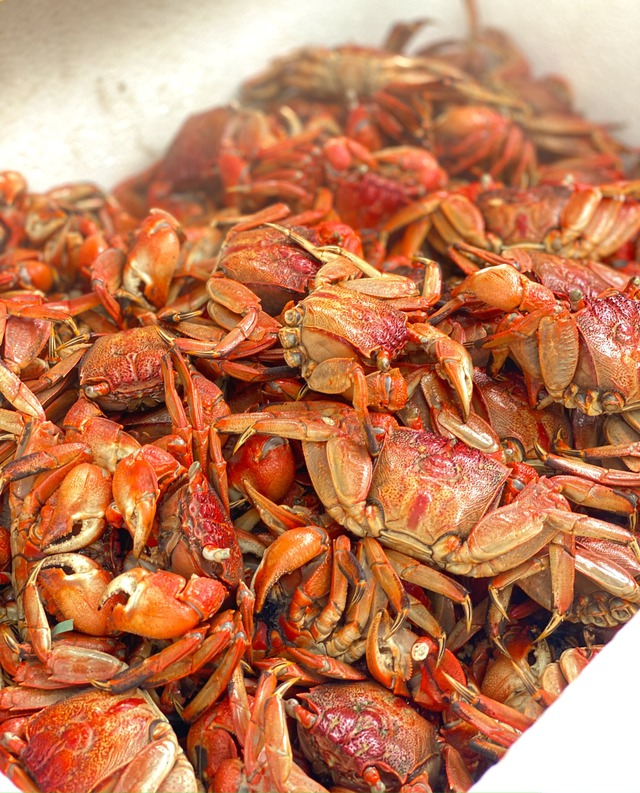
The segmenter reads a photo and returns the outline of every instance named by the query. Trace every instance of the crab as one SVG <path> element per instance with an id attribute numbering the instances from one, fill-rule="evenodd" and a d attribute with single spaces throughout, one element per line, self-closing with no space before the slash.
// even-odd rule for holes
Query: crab
<path id="1" fill-rule="evenodd" d="M 252 699 L 248 696 L 242 671 L 238 668 L 234 673 L 229 685 L 229 698 L 231 705 L 234 731 L 241 750 L 239 756 L 224 758 L 218 765 L 211 783 L 211 789 L 236 791 L 247 790 L 253 793 L 267 793 L 276 789 L 288 793 L 327 793 L 327 789 L 308 775 L 293 758 L 291 743 L 288 730 L 283 696 L 291 686 L 291 680 L 278 686 L 278 679 L 275 671 L 263 672 L 259 679 Z"/>
<path id="2" fill-rule="evenodd" d="M 500 653 L 489 659 L 486 669 L 482 677 L 481 689 L 484 694 L 517 709 L 524 714 L 536 718 L 559 697 L 562 692 L 582 671 L 602 647 L 597 646 L 581 647 L 568 647 L 559 653 L 553 652 L 547 641 L 536 642 L 532 631 L 525 626 L 514 626 L 505 633 L 504 642 L 508 654 Z"/>
<path id="3" fill-rule="evenodd" d="M 591 537 L 621 544 L 640 556 L 640 548 L 633 533 L 617 525 L 573 512 L 562 491 L 585 506 L 603 507 L 629 514 L 629 500 L 621 504 L 616 494 L 606 487 L 593 489 L 593 483 L 578 476 L 564 477 L 556 483 L 553 478 L 533 476 L 509 504 L 495 507 L 511 470 L 496 458 L 455 440 L 390 424 L 380 428 L 381 441 L 375 465 L 359 432 L 354 431 L 354 414 L 347 408 L 315 403 L 271 407 L 262 413 L 231 415 L 217 422 L 218 430 L 247 435 L 257 432 L 301 440 L 312 481 L 330 516 L 358 536 L 375 536 L 382 544 L 451 574 L 491 578 L 505 573 L 510 583 L 527 574 L 530 562 L 544 549 L 549 546 L 554 610 L 547 630 L 551 631 L 561 622 L 573 599 L 574 562 L 571 554 L 577 537 Z M 589 574 L 606 589 L 610 585 L 608 571 L 596 564 Z"/>
<path id="4" fill-rule="evenodd" d="M 542 184 L 524 190 L 493 185 L 488 188 L 479 182 L 453 189 L 437 191 L 421 200 L 401 209 L 385 223 L 382 229 L 386 235 L 406 228 L 404 238 L 397 246 L 402 253 L 414 254 L 426 238 L 440 254 L 446 255 L 450 246 L 461 241 L 489 250 L 502 251 L 506 246 L 537 245 L 550 252 L 565 257 L 603 260 L 612 256 L 622 245 L 635 238 L 640 228 L 639 182 L 635 181 L 621 181 L 595 186 L 586 185 Z"/>
<path id="5" fill-rule="evenodd" d="M 596 628 L 614 628 L 628 621 L 638 610 L 637 596 L 639 587 L 640 567 L 638 560 L 631 550 L 615 543 L 589 538 L 580 538 L 576 544 L 575 557 L 576 575 L 574 600 L 565 616 L 567 620 Z M 518 586 L 535 602 L 547 609 L 552 608 L 550 562 L 548 555 L 542 554 L 530 564 L 528 575 L 517 582 Z M 487 623 L 489 631 L 496 640 L 501 632 L 501 623 L 508 610 L 512 587 L 502 580 L 505 585 L 499 595 L 499 608 L 494 603 L 489 607 Z M 595 564 L 608 579 L 607 587 L 602 587 L 590 577 L 589 572 Z"/>
<path id="6" fill-rule="evenodd" d="M 406 56 L 401 54 L 406 42 L 425 22 L 393 26 L 382 48 L 345 45 L 331 49 L 307 47 L 275 60 L 267 70 L 246 82 L 242 90 L 242 99 L 249 104 L 273 106 L 283 102 L 296 106 L 303 102 L 322 107 L 329 103 L 339 112 L 346 107 L 345 126 L 352 129 L 357 126 L 354 117 L 361 123 L 366 120 L 367 134 L 359 130 L 362 140 L 379 142 L 383 139 L 419 140 L 425 136 L 425 119 L 429 118 L 432 101 L 483 101 L 510 106 L 522 106 L 521 101 L 484 87 L 463 71 L 439 58 Z"/>
<path id="7" fill-rule="evenodd" d="M 268 147 L 284 137 L 281 119 L 247 107 L 217 106 L 188 117 L 174 137 L 161 160 L 142 172 L 119 183 L 113 191 L 116 198 L 137 217 L 143 218 L 152 207 L 158 207 L 173 214 L 187 225 L 206 222 L 212 212 L 226 196 L 227 189 L 235 186 L 247 164 L 262 147 Z M 232 194 L 227 201 L 232 203 Z"/>
<path id="8" fill-rule="evenodd" d="M 333 189 L 336 210 L 343 221 L 364 233 L 379 230 L 389 216 L 393 215 L 401 208 L 438 189 L 443 188 L 448 180 L 448 176 L 431 152 L 418 146 L 399 146 L 370 151 L 353 139 L 344 136 L 331 138 L 324 144 L 326 180 Z"/>
<path id="9" fill-rule="evenodd" d="M 640 400 L 640 362 L 634 342 L 640 309 L 635 282 L 631 279 L 624 289 L 609 288 L 596 297 L 583 299 L 574 310 L 556 298 L 552 290 L 522 273 L 509 261 L 473 272 L 452 290 L 450 301 L 429 318 L 436 324 L 462 306 L 471 308 L 489 306 L 504 313 L 495 332 L 481 342 L 481 346 L 498 354 L 496 369 L 509 353 L 525 373 L 534 407 L 555 400 L 570 408 L 576 408 L 590 415 L 608 414 L 636 410 Z M 534 397 L 544 388 L 547 393 L 537 402 Z"/>
<path id="10" fill-rule="evenodd" d="M 398 694 L 409 695 L 404 682 L 411 676 L 407 649 L 415 638 L 411 630 L 403 627 L 405 617 L 436 639 L 442 655 L 445 642 L 445 634 L 422 600 L 405 590 L 403 582 L 420 587 L 437 589 L 462 606 L 469 620 L 471 616 L 470 599 L 465 588 L 452 581 L 446 581 L 435 571 L 396 551 L 383 549 L 371 536 L 360 540 L 352 552 L 350 539 L 342 533 L 332 540 L 323 528 L 309 524 L 297 525 L 294 517 L 254 492 L 251 496 L 265 522 L 276 529 L 276 514 L 288 527 L 266 550 L 252 582 L 256 595 L 256 613 L 276 613 L 270 620 L 279 638 L 271 652 L 287 652 L 297 658 L 297 654 L 282 646 L 283 639 L 289 646 L 301 647 L 324 658 L 323 663 L 328 670 L 333 666 L 332 658 L 352 664 L 366 654 L 368 668 L 373 677 Z M 389 603 L 396 615 L 393 624 L 387 610 Z M 336 675 L 345 676 L 336 664 Z"/>
<path id="11" fill-rule="evenodd" d="M 112 411 L 133 410 L 140 406 L 156 406 L 162 402 L 164 393 L 160 360 L 169 350 L 154 326 L 131 329 L 103 336 L 97 339 L 85 354 L 80 367 L 80 385 L 86 397 L 96 401 L 103 409 Z"/>
<path id="12" fill-rule="evenodd" d="M 161 500 L 158 515 L 159 523 L 158 536 L 160 556 L 166 561 L 171 569 L 186 576 L 197 574 L 214 577 L 234 588 L 243 577 L 242 555 L 228 511 L 228 495 L 226 485 L 226 466 L 217 434 L 207 427 L 201 398 L 185 360 L 177 348 L 173 346 L 171 359 L 183 384 L 188 405 L 188 415 L 177 392 L 173 368 L 166 357 L 162 363 L 167 402 L 175 435 L 175 444 L 185 455 L 185 462 L 188 469 L 186 482 L 182 482 Z"/>
<path id="13" fill-rule="evenodd" d="M 21 789 L 46 791 L 65 790 L 72 792 L 102 790 L 106 784 L 125 790 L 145 789 L 194 791 L 199 789 L 192 767 L 186 758 L 168 721 L 147 694 L 135 690 L 126 694 L 114 695 L 89 689 L 48 706 L 26 719 L 3 725 L 5 745 L 18 759 L 17 763 L 6 750 L 2 750 L 3 770 Z"/>
<path id="14" fill-rule="evenodd" d="M 228 278 L 248 286 L 259 299 L 264 310 L 273 315 L 278 315 L 289 301 L 304 298 L 322 264 L 299 245 L 283 236 L 277 229 L 262 225 L 266 222 L 276 222 L 285 218 L 290 213 L 285 205 L 276 204 L 245 219 L 231 228 L 225 238 L 215 263 L 214 272 L 220 271 Z M 362 255 L 362 246 L 358 234 L 343 222 L 325 221 L 311 225 L 301 224 L 302 217 L 286 219 L 292 227 L 292 231 L 303 236 L 317 246 L 338 244 L 357 255 Z"/>
<path id="15" fill-rule="evenodd" d="M 391 364 L 412 345 L 419 346 L 439 375 L 450 383 L 457 397 L 463 418 L 468 417 L 471 393 L 472 363 L 464 347 L 424 322 L 409 322 L 413 314 L 423 318 L 437 295 L 420 296 L 416 286 L 409 278 L 382 274 L 362 260 L 339 248 L 317 248 L 289 229 L 277 228 L 315 256 L 326 257 L 328 268 L 342 268 L 347 272 L 362 271 L 366 277 L 340 281 L 334 285 L 326 285 L 316 278 L 316 288 L 304 299 L 284 313 L 284 325 L 279 334 L 288 365 L 299 367 L 310 388 L 328 394 L 349 393 L 370 445 L 374 449 L 368 406 L 370 402 L 368 380 L 383 377 L 379 387 L 383 405 L 391 412 L 402 407 L 407 398 L 403 377 L 392 377 Z"/>
<path id="16" fill-rule="evenodd" d="M 409 791 L 422 784 L 430 791 L 437 782 L 440 766 L 440 754 L 435 728 L 403 699 L 371 681 L 321 685 L 286 701 L 285 708 L 298 724 L 298 734 L 303 752 L 309 758 L 316 773 L 330 775 L 334 783 L 351 789 L 383 793 L 388 790 Z"/>
<path id="17" fill-rule="evenodd" d="M 503 177 L 514 186 L 525 187 L 532 182 L 536 174 L 537 162 L 535 147 L 520 125 L 512 119 L 485 105 L 451 105 L 433 121 L 432 131 L 435 153 L 452 176 L 470 172 L 478 177 L 487 174 L 496 180 Z"/>
<path id="18" fill-rule="evenodd" d="M 633 276 L 623 268 L 618 269 L 606 263 L 595 260 L 570 258 L 523 246 L 510 246 L 501 253 L 497 253 L 462 242 L 456 242 L 449 250 L 449 255 L 466 275 L 471 275 L 483 267 L 510 264 L 523 274 L 528 274 L 531 279 L 536 279 L 555 294 L 556 298 L 575 305 L 585 298 L 594 298 L 609 289 L 623 291 Z"/>

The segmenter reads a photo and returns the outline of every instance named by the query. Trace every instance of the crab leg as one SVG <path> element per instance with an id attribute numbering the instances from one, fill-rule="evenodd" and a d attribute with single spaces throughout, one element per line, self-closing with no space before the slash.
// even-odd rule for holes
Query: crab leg
<path id="1" fill-rule="evenodd" d="M 468 591 L 457 582 L 436 570 L 420 563 L 416 560 L 398 551 L 388 549 L 386 553 L 389 560 L 394 567 L 400 578 L 408 582 L 416 584 L 421 587 L 444 596 L 463 607 L 467 624 L 471 623 L 472 615 L 471 601 Z"/>
<path id="2" fill-rule="evenodd" d="M 181 779 L 176 764 L 179 759 L 179 748 L 171 727 L 168 723 L 160 722 L 150 733 L 150 742 L 139 752 L 131 763 L 120 773 L 116 774 L 114 791 L 139 790 L 156 790 L 164 783 L 171 784 L 170 779 Z"/>
<path id="3" fill-rule="evenodd" d="M 91 681 L 95 687 L 113 694 L 119 694 L 140 686 L 154 687 L 154 683 L 150 682 L 155 678 L 159 680 L 157 686 L 176 678 L 170 676 L 164 680 L 160 671 L 166 663 L 166 669 L 171 669 L 173 665 L 181 662 L 183 658 L 192 654 L 195 648 L 201 645 L 204 639 L 205 632 L 201 630 L 187 633 L 172 644 L 141 662 L 124 670 L 110 679 L 102 681 L 95 680 Z M 193 670 L 187 670 L 186 674 Z"/>
<path id="4" fill-rule="evenodd" d="M 560 486 L 562 494 L 571 502 L 587 507 L 605 510 L 620 515 L 627 516 L 631 519 L 635 518 L 638 502 L 638 496 L 632 492 L 622 492 L 616 491 L 607 486 L 595 482 L 591 482 L 579 477 L 558 475 L 553 477 L 553 483 Z"/>
<path id="5" fill-rule="evenodd" d="M 109 680 L 93 684 L 98 688 L 117 694 L 137 687 L 154 688 L 185 677 L 195 673 L 229 646 L 235 642 L 235 631 L 238 620 L 233 618 L 234 612 L 226 611 L 217 616 L 207 631 L 207 627 L 187 633 L 172 644 L 138 664 L 120 673 Z"/>
<path id="6" fill-rule="evenodd" d="M 32 779 L 26 772 L 18 760 L 4 747 L 0 747 L 0 770 L 9 781 L 13 783 L 14 789 L 20 790 L 24 793 L 40 793 L 41 788 Z"/>
<path id="7" fill-rule="evenodd" d="M 591 451 L 598 452 L 603 451 L 603 457 L 607 457 L 607 450 L 612 452 L 611 456 L 616 458 L 634 452 L 630 446 L 620 447 L 608 447 L 580 450 L 562 450 L 563 454 L 571 455 L 570 459 L 565 457 L 545 452 L 541 449 L 536 449 L 543 462 L 549 467 L 577 477 L 586 478 L 606 486 L 634 488 L 640 486 L 640 473 L 633 471 L 618 470 L 605 468 L 588 463 L 573 456 L 591 456 Z"/>
<path id="8" fill-rule="evenodd" d="M 333 418 L 329 410 L 317 416 L 305 409 L 291 410 L 286 409 L 280 412 L 233 415 L 219 419 L 215 424 L 219 432 L 244 433 L 240 440 L 257 432 L 303 441 L 303 448 L 309 472 L 317 492 L 330 515 L 342 524 L 360 534 L 358 519 L 365 505 L 373 471 L 372 460 L 359 434 L 341 430 L 340 416 Z M 319 442 L 325 442 L 323 448 Z"/>
<path id="9" fill-rule="evenodd" d="M 0 478 L 0 493 L 7 484 L 48 471 L 59 469 L 64 466 L 91 460 L 92 456 L 88 447 L 83 443 L 72 442 L 55 446 L 48 449 L 21 456 L 4 466 Z"/>
<path id="10" fill-rule="evenodd" d="M 386 605 L 387 600 L 380 587 L 376 586 L 373 574 L 366 564 L 363 548 L 359 545 L 357 552 L 366 584 L 363 597 L 356 603 L 351 603 L 345 614 L 344 623 L 335 629 L 326 644 L 327 652 L 334 657 L 339 657 L 347 661 L 359 658 L 366 645 L 365 635 L 367 626 L 370 622 L 371 616 L 375 614 Z"/>
<path id="11" fill-rule="evenodd" d="M 268 341 L 268 347 L 276 343 L 279 324 L 271 317 L 262 311 L 259 299 L 249 288 L 240 283 L 226 278 L 213 276 L 207 283 L 207 290 L 213 303 L 209 310 L 210 315 L 218 319 L 225 327 L 227 323 L 225 311 L 240 319 L 220 342 L 215 345 L 208 354 L 214 358 L 228 357 L 243 341 L 262 341 L 264 335 Z M 214 307 L 223 311 L 214 313 Z"/>
<path id="12" fill-rule="evenodd" d="M 369 383 L 362 367 L 359 363 L 345 358 L 333 358 L 317 364 L 311 373 L 306 376 L 308 386 L 313 390 L 328 394 L 343 394 L 350 391 L 354 409 L 362 425 L 365 439 L 370 453 L 375 454 L 378 448 L 368 408 L 369 398 Z"/>
<path id="13" fill-rule="evenodd" d="M 542 636 L 548 635 L 561 621 L 573 602 L 573 585 L 575 570 L 573 555 L 574 537 L 579 536 L 613 541 L 628 547 L 640 558 L 640 549 L 634 535 L 620 527 L 563 509 L 558 509 L 554 502 L 553 494 L 536 484 L 528 486 L 528 493 L 513 504 L 490 513 L 473 529 L 468 539 L 446 555 L 446 566 L 449 571 L 475 576 L 494 575 L 517 567 L 518 558 L 525 560 L 548 545 L 554 606 L 552 617 Z M 526 504 L 532 497 L 536 503 Z M 470 567 L 471 558 L 475 561 Z"/>
<path id="14" fill-rule="evenodd" d="M 260 782 L 265 783 L 264 789 L 272 789 L 288 793 L 328 793 L 326 789 L 309 777 L 293 762 L 283 697 L 286 692 L 296 681 L 288 681 L 277 687 L 277 679 L 274 672 L 264 672 L 261 676 L 256 690 L 254 704 L 246 731 L 244 743 L 244 755 L 246 776 L 250 786 L 260 789 Z"/>
<path id="15" fill-rule="evenodd" d="M 439 649 L 439 657 L 441 657 L 446 646 L 447 637 L 441 626 L 437 620 L 423 603 L 413 596 L 409 596 L 410 606 L 408 616 L 409 620 L 437 642 Z"/>
<path id="16" fill-rule="evenodd" d="M 463 707 L 459 712 L 466 719 L 471 718 L 470 723 L 479 728 L 486 736 L 498 741 L 502 745 L 510 745 L 511 738 L 515 739 L 515 733 L 523 732 L 533 724 L 534 720 L 515 709 L 482 694 L 478 694 L 443 671 L 443 674 L 455 692 L 464 698 L 465 702 L 472 706 L 473 711 Z M 506 731 L 506 735 L 499 727 L 495 733 L 495 721 L 499 722 Z M 488 717 L 492 721 L 484 721 L 484 716 Z M 489 726 L 489 731 L 485 731 L 485 726 Z M 501 743 L 502 739 L 506 739 L 507 743 Z"/>
<path id="17" fill-rule="evenodd" d="M 309 525 L 309 519 L 295 512 L 290 508 L 284 505 L 277 505 L 254 488 L 247 479 L 244 484 L 248 495 L 255 508 L 257 515 L 255 522 L 262 520 L 268 527 L 271 533 L 277 536 L 292 528 L 298 528 Z M 236 528 L 242 525 L 240 518 L 235 521 Z M 242 515 L 242 521 L 247 514 Z M 256 555 L 262 556 L 263 552 Z"/>
<path id="18" fill-rule="evenodd" d="M 377 581 L 396 610 L 396 618 L 384 640 L 388 640 L 402 625 L 409 610 L 409 598 L 403 586 L 399 576 L 390 562 L 384 550 L 376 540 L 370 537 L 365 537 L 362 541 L 367 563 Z"/>
<path id="19" fill-rule="evenodd" d="M 351 601 L 351 606 L 359 601 L 364 593 L 366 585 L 366 578 L 362 569 L 356 558 L 351 552 L 349 539 L 342 534 L 333 541 L 333 556 L 331 586 L 327 603 L 311 626 L 311 633 L 316 642 L 323 641 L 333 632 L 345 610 L 347 599 L 349 582 L 356 588 Z"/>
<path id="20" fill-rule="evenodd" d="M 339 680 L 360 680 L 365 679 L 366 675 L 348 664 L 330 656 L 311 652 L 300 648 L 291 647 L 287 649 L 287 653 L 302 665 L 319 674 L 324 677 L 335 678 Z"/>
<path id="21" fill-rule="evenodd" d="M 575 550 L 575 570 L 612 595 L 633 603 L 640 603 L 640 586 L 631 572 L 613 558 L 607 558 L 601 543 L 596 554 L 587 548 L 580 546 Z M 508 603 L 499 596 L 503 589 L 509 595 L 508 589 L 512 584 L 524 581 L 528 578 L 550 568 L 550 559 L 547 555 L 528 560 L 521 565 L 494 578 L 488 588 L 493 600 L 504 616 Z"/>
<path id="22" fill-rule="evenodd" d="M 249 641 L 242 627 L 242 621 L 238 611 L 234 616 L 234 637 L 216 669 L 198 693 L 183 710 L 182 716 L 185 721 L 191 723 L 204 713 L 225 691 L 233 673 L 240 663 L 245 652 L 249 646 Z M 216 646 L 218 647 L 223 643 L 222 636 Z M 223 642 L 227 646 L 228 642 Z"/>

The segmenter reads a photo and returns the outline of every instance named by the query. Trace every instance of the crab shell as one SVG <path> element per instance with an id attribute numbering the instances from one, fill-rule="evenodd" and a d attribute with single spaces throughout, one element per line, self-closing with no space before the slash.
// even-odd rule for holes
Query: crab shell
<path id="1" fill-rule="evenodd" d="M 128 783 L 140 789 L 198 790 L 193 771 L 186 761 L 171 727 L 149 703 L 141 692 L 135 690 L 118 696 L 99 691 L 89 691 L 61 701 L 43 710 L 31 719 L 27 727 L 27 745 L 22 755 L 22 759 L 41 790 L 78 792 L 109 788 L 108 781 L 119 781 L 127 787 L 122 774 L 129 772 Z M 154 779 L 152 788 L 144 786 L 149 773 Z M 164 773 L 152 771 L 153 765 L 164 768 Z"/>
<path id="2" fill-rule="evenodd" d="M 606 412 L 615 412 L 615 406 L 635 407 L 640 400 L 640 355 L 638 343 L 638 330 L 640 319 L 640 302 L 622 294 L 610 294 L 586 302 L 586 306 L 574 316 L 580 337 L 580 353 L 576 370 L 573 378 L 574 390 L 580 393 L 595 390 L 596 398 L 591 413 L 600 408 Z M 564 402 L 567 407 L 574 407 L 571 403 Z"/>
<path id="3" fill-rule="evenodd" d="M 230 237 L 220 254 L 218 266 L 228 277 L 248 286 L 260 299 L 264 310 L 276 314 L 282 311 L 287 302 L 293 299 L 299 299 L 305 295 L 320 266 L 319 262 L 283 237 L 278 230 L 261 227 L 238 232 Z M 306 237 L 313 236 L 308 229 L 298 226 L 292 229 Z"/>
<path id="4" fill-rule="evenodd" d="M 312 372 L 315 364 L 331 358 L 363 359 L 367 365 L 375 366 L 376 357 L 382 350 L 391 360 L 401 353 L 409 339 L 406 317 L 399 310 L 374 297 L 364 294 L 359 294 L 340 286 L 319 288 L 294 308 L 284 312 L 285 325 L 279 333 L 286 362 L 293 367 L 300 365 L 304 377 Z"/>
<path id="5" fill-rule="evenodd" d="M 169 350 L 153 325 L 114 333 L 98 338 L 84 356 L 80 369 L 80 385 L 87 397 L 96 401 L 103 410 L 134 410 L 141 406 L 153 407 L 164 401 L 164 387 L 160 360 Z"/>
<path id="6" fill-rule="evenodd" d="M 435 728 L 403 700 L 375 683 L 364 681 L 349 683 L 320 685 L 298 696 L 317 717 L 311 730 L 298 723 L 298 733 L 302 749 L 311 762 L 316 773 L 329 774 L 335 784 L 354 790 L 369 790 L 370 786 L 363 779 L 364 770 L 373 766 L 378 772 L 387 790 L 396 790 L 408 780 L 420 773 L 428 773 L 432 786 L 436 781 L 441 766 Z"/>
<path id="7" fill-rule="evenodd" d="M 234 588 L 242 578 L 243 570 L 242 553 L 232 524 L 216 491 L 210 485 L 202 473 L 201 468 L 193 464 L 188 481 L 164 501 L 159 512 L 161 528 L 159 538 L 160 549 L 167 555 L 172 571 L 187 578 L 194 574 L 220 580 Z M 216 551 L 224 552 L 216 555 Z"/>

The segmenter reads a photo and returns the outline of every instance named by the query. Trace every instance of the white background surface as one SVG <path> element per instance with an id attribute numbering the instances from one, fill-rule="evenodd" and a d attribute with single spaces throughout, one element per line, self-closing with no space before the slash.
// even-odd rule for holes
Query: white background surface
<path id="1" fill-rule="evenodd" d="M 231 100 L 240 81 L 266 66 L 271 57 L 306 44 L 381 43 L 392 21 L 427 17 L 434 21 L 417 39 L 424 42 L 462 33 L 467 29 L 462 0 L 324 0 L 315 3 L 308 0 L 179 0 L 0 0 L 0 66 L 2 98 L 0 105 L 0 167 L 23 171 L 33 189 L 42 190 L 68 180 L 93 179 L 106 188 L 158 158 L 187 114 Z M 640 63 L 637 31 L 640 8 L 631 0 L 478 0 L 484 23 L 513 31 L 539 74 L 556 71 L 572 78 L 578 107 L 598 121 L 625 121 L 628 141 L 640 140 L 640 122 L 634 112 Z"/>
<path id="2" fill-rule="evenodd" d="M 266 66 L 272 56 L 306 44 L 381 43 L 392 21 L 429 17 L 434 21 L 417 39 L 424 42 L 462 33 L 466 25 L 462 3 L 455 0 L 394 0 L 324 0 L 318 3 L 305 0 L 228 0 L 125 0 L 0 0 L 0 168 L 23 171 L 32 189 L 43 190 L 66 181 L 90 179 L 106 188 L 159 158 L 187 114 L 231 100 L 240 81 Z M 639 791 L 637 720 L 640 696 L 636 670 L 640 653 L 640 620 L 633 620 L 563 696 L 476 787 L 476 791 Z M 594 120 L 625 122 L 624 139 L 635 145 L 640 139 L 640 122 L 636 110 L 640 85 L 639 6 L 631 0 L 481 0 L 482 22 L 512 31 L 540 75 L 555 71 L 571 78 L 578 107 Z M 9 783 L 0 781 L 0 791 L 10 791 Z"/>
<path id="3" fill-rule="evenodd" d="M 638 770 L 638 736 L 636 715 L 640 700 L 637 659 L 640 648 L 640 620 L 637 615 L 611 640 L 561 696 L 512 747 L 500 762 L 488 770 L 471 791 L 475 793 L 637 793 L 640 789 L 640 774 Z"/>

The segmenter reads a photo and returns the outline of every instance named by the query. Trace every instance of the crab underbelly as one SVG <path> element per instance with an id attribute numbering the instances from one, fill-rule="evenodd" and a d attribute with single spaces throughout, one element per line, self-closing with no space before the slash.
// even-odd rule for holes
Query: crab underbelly
<path id="1" fill-rule="evenodd" d="M 307 353 L 308 359 L 317 363 L 334 358 L 344 358 L 352 360 L 359 360 L 359 355 L 355 348 L 347 341 L 324 330 L 309 328 L 304 327 L 301 333 L 301 345 Z"/>

